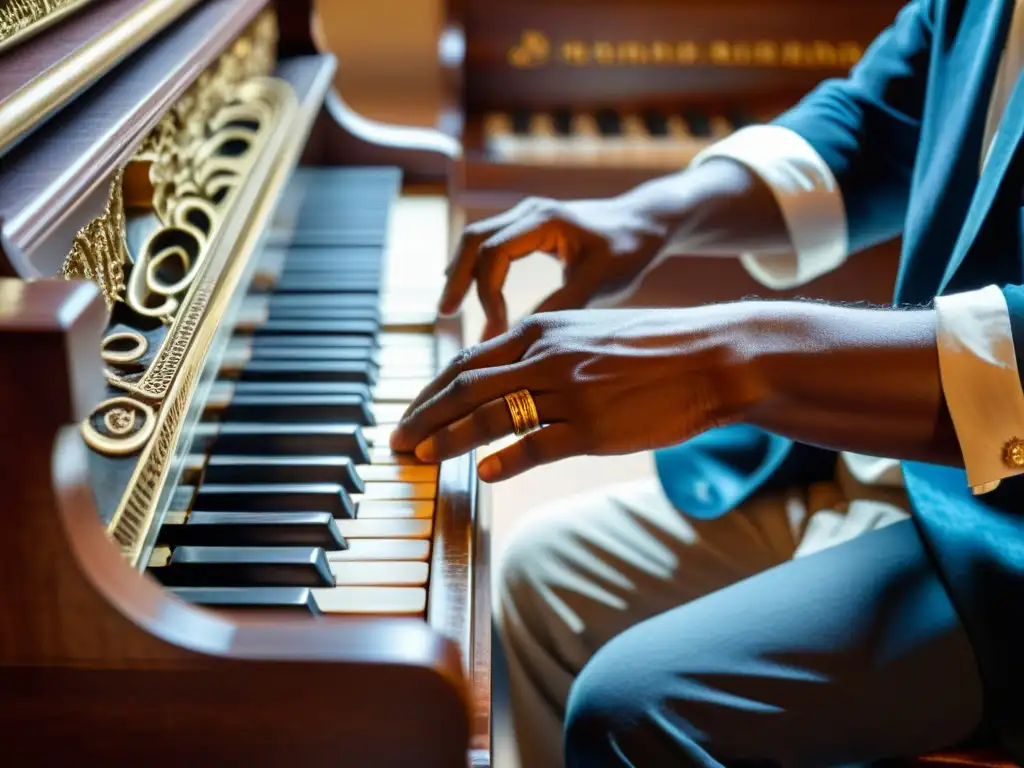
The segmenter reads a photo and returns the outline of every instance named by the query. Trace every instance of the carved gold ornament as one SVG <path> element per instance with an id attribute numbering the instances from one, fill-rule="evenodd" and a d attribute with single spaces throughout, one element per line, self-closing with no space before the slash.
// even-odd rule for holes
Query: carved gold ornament
<path id="1" fill-rule="evenodd" d="M 115 320 L 103 341 L 101 351 L 113 395 L 99 405 L 80 426 L 85 443 L 104 457 L 138 456 L 133 474 L 107 530 L 131 561 L 137 562 L 154 517 L 189 406 L 220 318 L 241 277 L 249 242 L 248 232 L 261 226 L 251 218 L 269 214 L 268 178 L 273 177 L 279 189 L 278 169 L 284 148 L 294 151 L 290 126 L 298 111 L 298 101 L 288 83 L 271 77 L 278 29 L 272 11 L 264 11 L 175 104 L 143 141 L 131 160 L 113 176 L 105 212 L 82 229 L 64 265 L 64 277 L 85 277 L 99 284 L 109 307 L 116 308 Z M 127 224 L 136 214 L 149 227 L 147 236 L 131 250 L 126 236 Z"/>

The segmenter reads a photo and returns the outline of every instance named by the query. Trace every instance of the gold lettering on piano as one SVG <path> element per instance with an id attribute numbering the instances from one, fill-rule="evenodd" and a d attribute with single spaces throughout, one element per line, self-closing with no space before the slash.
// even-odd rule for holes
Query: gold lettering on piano
<path id="1" fill-rule="evenodd" d="M 515 68 L 530 68 L 546 64 L 549 56 L 550 45 L 546 36 L 540 32 L 527 30 L 522 33 L 519 43 L 509 51 L 508 60 Z"/>
<path id="2" fill-rule="evenodd" d="M 657 66 L 700 66 L 723 67 L 827 69 L 846 70 L 858 62 L 863 53 L 862 45 L 855 41 L 797 40 L 774 40 L 762 39 L 740 40 L 683 41 L 656 40 L 648 42 L 630 39 L 621 41 L 569 39 L 553 43 L 545 33 L 537 30 L 522 31 L 519 42 L 510 48 L 507 58 L 512 67 L 530 70 L 558 63 L 575 67 L 590 66 Z"/>

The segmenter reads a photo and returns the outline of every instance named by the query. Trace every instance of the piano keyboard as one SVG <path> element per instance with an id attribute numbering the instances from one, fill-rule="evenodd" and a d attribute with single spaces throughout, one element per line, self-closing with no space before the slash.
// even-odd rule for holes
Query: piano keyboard
<path id="1" fill-rule="evenodd" d="M 549 112 L 531 112 L 527 110 L 487 114 L 484 119 L 484 146 L 489 159 L 496 162 L 536 164 L 590 165 L 677 168 L 687 163 L 706 146 L 747 125 L 770 119 L 770 115 L 753 115 L 739 109 L 723 114 L 715 114 L 692 110 L 670 112 L 651 110 L 640 113 L 622 113 L 612 109 L 575 113 L 566 109 Z"/>
<path id="2" fill-rule="evenodd" d="M 317 615 L 425 615 L 439 468 L 390 451 L 387 438 L 406 407 L 438 369 L 433 323 L 445 256 L 447 210 L 441 198 L 398 197 L 399 173 L 386 169 L 302 169 L 297 171 L 286 199 L 300 202 L 278 213 L 193 441 L 184 476 L 159 533 L 149 572 L 184 600 L 221 608 L 292 610 Z"/>

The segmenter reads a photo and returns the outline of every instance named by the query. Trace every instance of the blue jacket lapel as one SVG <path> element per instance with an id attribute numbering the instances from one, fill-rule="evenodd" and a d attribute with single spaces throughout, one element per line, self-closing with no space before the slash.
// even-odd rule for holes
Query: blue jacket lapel
<path id="1" fill-rule="evenodd" d="M 979 233 L 1002 183 L 1004 177 L 1024 134 L 1024 77 L 1019 77 L 1002 119 L 987 162 L 979 181 L 964 223 L 939 287 L 939 294 L 943 291 L 955 275 Z"/>

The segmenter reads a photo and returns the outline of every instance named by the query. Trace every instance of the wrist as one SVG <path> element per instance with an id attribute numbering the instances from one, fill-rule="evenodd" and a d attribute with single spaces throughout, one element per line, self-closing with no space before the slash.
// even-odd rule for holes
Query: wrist
<path id="1" fill-rule="evenodd" d="M 790 313 L 779 311 L 782 302 L 741 301 L 679 311 L 701 313 L 702 338 L 695 340 L 691 336 L 684 341 L 684 348 L 703 347 L 696 365 L 701 371 L 711 374 L 708 381 L 707 407 L 715 424 L 750 423 L 757 415 L 770 409 L 778 393 L 777 367 L 780 361 L 794 345 L 793 339 L 799 336 L 794 317 Z M 686 325 L 692 326 L 692 316 Z"/>
<path id="2" fill-rule="evenodd" d="M 695 255 L 735 256 L 739 253 L 782 253 L 791 250 L 790 238 L 776 199 L 765 183 L 751 170 L 739 162 L 725 157 L 714 157 L 696 167 L 647 182 L 620 196 L 618 202 L 658 232 L 664 245 L 671 244 L 672 253 Z"/>

